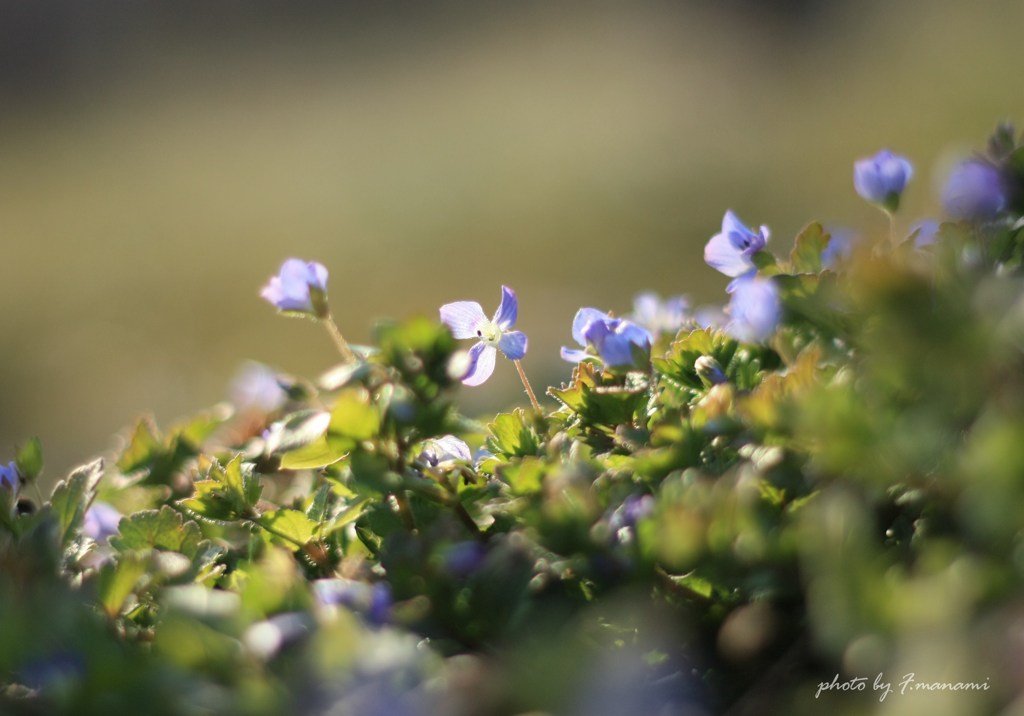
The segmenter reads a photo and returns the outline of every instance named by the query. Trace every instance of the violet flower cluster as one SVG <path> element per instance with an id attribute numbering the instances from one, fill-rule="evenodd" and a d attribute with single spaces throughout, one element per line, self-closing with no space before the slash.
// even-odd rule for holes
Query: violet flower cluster
<path id="1" fill-rule="evenodd" d="M 774 336 L 784 313 L 779 287 L 771 277 L 759 275 L 756 255 L 765 249 L 771 233 L 766 225 L 752 231 L 732 210 L 725 211 L 720 231 L 711 237 L 704 249 L 705 263 L 732 279 L 727 288 L 729 299 L 725 307 L 705 307 L 692 313 L 688 300 L 680 295 L 664 300 L 651 292 L 637 295 L 632 313 L 622 318 L 589 306 L 578 310 L 570 332 L 578 347 L 561 347 L 560 356 L 570 362 L 592 361 L 612 371 L 649 370 L 652 345 L 659 336 L 672 336 L 689 325 L 723 330 L 739 341 L 759 343 Z M 489 319 L 476 301 L 457 301 L 440 306 L 440 319 L 457 339 L 474 340 L 458 377 L 466 386 L 481 386 L 494 372 L 498 352 L 514 362 L 534 404 L 538 406 L 519 361 L 527 354 L 527 335 L 513 328 L 518 317 L 518 298 L 512 289 L 503 285 L 499 307 Z M 262 297 L 284 313 L 324 319 L 347 359 L 356 360 L 334 325 L 327 306 L 327 270 L 323 265 L 294 258 L 285 261 L 261 292 Z M 1007 191 L 998 168 L 978 158 L 962 162 L 951 174 L 941 197 L 947 212 L 954 218 L 991 219 L 1007 205 Z M 892 216 L 899 206 L 904 191 L 915 170 L 907 158 L 886 149 L 854 162 L 853 181 L 857 193 Z M 821 267 L 830 271 L 849 259 L 864 237 L 842 227 L 829 229 L 829 241 L 820 254 Z M 451 459 L 469 460 L 468 447 L 445 443 L 443 438 L 428 446 L 422 457 L 432 464 Z M 928 219 L 913 224 L 910 235 L 919 250 L 935 241 L 939 224 Z M 256 396 L 243 396 L 238 402 L 263 403 L 263 392 L 272 393 L 276 404 L 282 393 L 271 390 L 271 378 L 259 374 L 268 389 Z M 15 485 L 13 469 L 0 467 L 0 483 Z"/>

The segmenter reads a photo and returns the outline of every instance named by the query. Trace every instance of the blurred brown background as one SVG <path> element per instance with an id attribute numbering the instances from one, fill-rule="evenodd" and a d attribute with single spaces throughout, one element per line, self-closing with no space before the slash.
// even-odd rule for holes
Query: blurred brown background
<path id="1" fill-rule="evenodd" d="M 750 225 L 769 224 L 775 251 L 787 251 L 795 232 L 810 219 L 884 231 L 884 218 L 854 195 L 852 161 L 886 146 L 911 157 L 918 169 L 905 200 L 901 222 L 936 214 L 935 181 L 952 155 L 979 147 L 998 119 L 1024 121 L 1020 28 L 1024 26 L 1024 3 L 941 0 L 734 2 L 329 3 L 18 0 L 0 3 L 0 150 L 0 460 L 12 459 L 14 446 L 34 434 L 43 438 L 49 478 L 116 445 L 115 432 L 148 411 L 163 425 L 222 399 L 239 364 L 249 357 L 295 373 L 316 375 L 335 359 L 331 343 L 313 323 L 280 318 L 257 295 L 262 284 L 289 255 L 318 260 L 329 268 L 331 301 L 344 332 L 356 343 L 367 339 L 375 319 L 435 313 L 447 300 L 476 299 L 493 312 L 502 282 L 519 291 L 521 327 L 532 339 L 525 365 L 539 391 L 569 376 L 557 353 L 581 304 L 625 313 L 635 292 L 689 293 L 697 303 L 721 300 L 725 280 L 703 264 L 701 249 L 731 207 Z M 459 395 L 470 414 L 525 402 L 512 369 L 501 363 L 493 381 Z"/>

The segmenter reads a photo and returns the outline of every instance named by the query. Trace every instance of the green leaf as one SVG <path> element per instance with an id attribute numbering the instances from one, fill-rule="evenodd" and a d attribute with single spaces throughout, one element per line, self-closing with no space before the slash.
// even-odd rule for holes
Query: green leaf
<path id="1" fill-rule="evenodd" d="M 362 388 L 344 389 L 337 397 L 331 414 L 329 431 L 333 434 L 344 436 L 356 441 L 369 440 L 376 436 L 380 430 L 381 417 L 377 410 L 371 403 L 369 392 Z"/>
<path id="2" fill-rule="evenodd" d="M 620 425 L 633 423 L 647 401 L 646 385 L 629 386 L 620 384 L 621 378 L 599 375 L 594 365 L 588 362 L 579 364 L 573 373 L 573 379 L 568 387 L 548 389 L 548 393 L 578 414 L 583 424 L 593 427 L 612 428 Z"/>
<path id="3" fill-rule="evenodd" d="M 347 455 L 353 444 L 349 440 L 335 438 L 321 437 L 309 445 L 283 454 L 280 461 L 281 469 L 288 470 L 318 469 L 336 463 Z"/>
<path id="4" fill-rule="evenodd" d="M 141 551 L 156 549 L 179 552 L 190 558 L 195 558 L 202 537 L 200 529 L 194 521 L 185 522 L 181 514 L 168 505 L 163 505 L 160 510 L 147 510 L 136 513 L 122 520 L 119 527 L 119 535 L 112 537 L 109 542 L 118 552 Z"/>
<path id="5" fill-rule="evenodd" d="M 540 459 L 533 457 L 526 457 L 516 464 L 506 463 L 497 470 L 497 476 L 508 485 L 515 496 L 522 496 L 536 493 L 541 490 L 545 473 L 544 463 Z"/>
<path id="6" fill-rule="evenodd" d="M 206 479 L 193 482 L 194 492 L 192 497 L 178 501 L 178 505 L 193 515 L 207 520 L 222 524 L 226 524 L 238 517 L 230 501 L 224 496 L 222 483 L 217 480 Z"/>
<path id="7" fill-rule="evenodd" d="M 331 484 L 323 483 L 314 495 L 312 500 L 306 509 L 306 515 L 312 520 L 316 522 L 322 522 L 326 519 L 331 502 L 330 499 L 332 492 Z"/>
<path id="8" fill-rule="evenodd" d="M 142 417 L 137 423 L 127 446 L 122 452 L 115 465 L 122 473 L 129 474 L 149 466 L 158 454 L 162 452 L 162 444 L 158 436 L 156 428 L 151 419 Z"/>
<path id="9" fill-rule="evenodd" d="M 729 375 L 729 367 L 738 348 L 738 343 L 723 332 L 710 329 L 697 329 L 677 339 L 671 346 L 667 354 L 653 359 L 654 367 L 667 378 L 679 385 L 698 390 L 704 390 L 704 383 L 696 371 L 695 364 L 699 357 L 708 356 L 714 359 Z"/>
<path id="10" fill-rule="evenodd" d="M 254 472 L 251 464 L 243 463 L 240 455 L 233 458 L 224 468 L 220 475 L 222 481 L 232 498 L 243 512 L 248 508 L 255 507 L 262 493 L 262 486 L 258 476 Z M 213 477 L 214 471 L 210 471 Z"/>
<path id="11" fill-rule="evenodd" d="M 388 461 L 384 456 L 363 450 L 355 450 L 350 457 L 350 465 L 353 482 L 360 492 L 365 494 L 366 490 L 376 493 L 388 494 L 402 487 L 402 477 L 392 471 Z"/>
<path id="12" fill-rule="evenodd" d="M 358 519 L 372 503 L 369 497 L 364 496 L 356 499 L 349 504 L 329 521 L 323 530 L 321 536 L 325 537 L 342 528 L 351 522 Z"/>
<path id="13" fill-rule="evenodd" d="M 762 250 L 752 254 L 751 259 L 760 274 L 764 276 L 771 276 L 776 274 L 780 271 L 776 257 L 771 253 L 766 250 Z"/>
<path id="14" fill-rule="evenodd" d="M 50 498 L 50 503 L 58 522 L 58 533 L 59 543 L 63 546 L 67 546 L 76 532 L 80 529 L 87 509 L 95 497 L 97 485 L 102 475 L 103 469 L 102 458 L 72 470 L 68 478 L 57 485 Z"/>
<path id="15" fill-rule="evenodd" d="M 146 573 L 148 561 L 142 553 L 129 552 L 119 556 L 118 560 L 114 563 L 107 563 L 100 569 L 97 579 L 97 591 L 100 603 L 109 617 L 114 618 L 119 614 L 127 598 L 131 594 L 139 580 Z"/>
<path id="16" fill-rule="evenodd" d="M 273 535 L 290 543 L 294 546 L 301 546 L 313 541 L 319 525 L 302 512 L 294 509 L 284 508 L 265 513 L 255 520 L 262 527 Z"/>
<path id="17" fill-rule="evenodd" d="M 41 442 L 38 437 L 34 437 L 29 440 L 18 450 L 16 458 L 16 464 L 18 472 L 23 479 L 27 482 L 31 482 L 41 473 L 43 465 L 42 447 Z"/>
<path id="18" fill-rule="evenodd" d="M 824 231 L 820 223 L 811 223 L 800 232 L 795 241 L 795 245 L 790 254 L 790 261 L 793 273 L 817 273 L 822 270 L 821 257 L 822 253 L 828 246 L 830 239 L 830 235 Z"/>
<path id="19" fill-rule="evenodd" d="M 532 455 L 537 454 L 540 444 L 540 440 L 536 432 L 527 420 L 526 412 L 520 408 L 516 408 L 513 412 L 500 414 L 487 427 L 489 434 L 487 441 L 488 448 L 495 453 L 500 453 L 510 457 Z"/>

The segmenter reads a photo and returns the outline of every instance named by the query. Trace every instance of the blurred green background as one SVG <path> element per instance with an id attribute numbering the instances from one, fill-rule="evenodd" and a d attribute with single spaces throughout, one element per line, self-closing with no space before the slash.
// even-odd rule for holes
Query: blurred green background
<path id="1" fill-rule="evenodd" d="M 556 355 L 581 304 L 625 313 L 635 292 L 687 293 L 698 303 L 721 300 L 725 279 L 702 264 L 702 247 L 731 207 L 749 224 L 769 224 L 778 253 L 807 220 L 885 230 L 884 218 L 852 192 L 852 161 L 886 146 L 911 157 L 918 171 L 905 199 L 901 223 L 937 213 L 936 184 L 951 159 L 980 145 L 998 120 L 1024 120 L 1020 30 L 1024 25 L 1024 3 L 933 0 L 838 2 L 345 3 L 4 1 L 0 3 L 0 397 L 0 459 L 12 459 L 14 446 L 34 434 L 43 439 L 49 478 L 116 445 L 115 433 L 145 412 L 165 424 L 227 397 L 229 382 L 244 358 L 256 359 L 290 372 L 315 376 L 337 358 L 326 335 L 310 322 L 280 319 L 258 296 L 259 288 L 289 255 L 318 260 L 329 268 L 332 306 L 348 338 L 365 342 L 376 319 L 429 314 L 447 300 L 474 299 L 493 312 L 503 282 L 520 293 L 520 326 L 532 340 L 525 365 L 538 390 L 567 378 L 571 368 Z M 500 365 L 493 380 L 460 396 L 471 415 L 525 400 L 511 367 Z"/>

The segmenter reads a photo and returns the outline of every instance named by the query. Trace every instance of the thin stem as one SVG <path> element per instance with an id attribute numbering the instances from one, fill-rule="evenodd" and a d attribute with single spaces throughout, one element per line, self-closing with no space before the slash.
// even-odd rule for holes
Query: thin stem
<path id="1" fill-rule="evenodd" d="M 349 363 L 356 362 L 357 358 L 342 335 L 331 314 L 327 313 L 322 319 L 345 362 Z"/>
<path id="2" fill-rule="evenodd" d="M 537 413 L 541 413 L 542 410 L 536 398 L 532 388 L 526 376 L 519 359 L 515 359 L 513 362 L 516 368 L 520 378 L 529 397 L 533 407 Z"/>
<path id="3" fill-rule="evenodd" d="M 889 238 L 890 248 L 895 248 L 896 244 L 895 214 L 891 211 L 887 211 L 889 222 Z"/>

